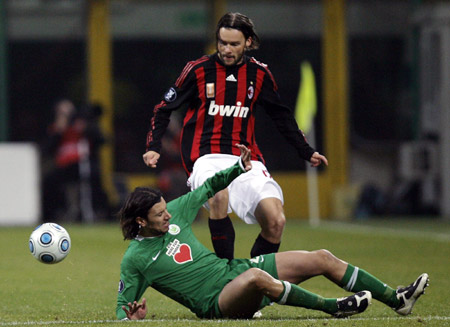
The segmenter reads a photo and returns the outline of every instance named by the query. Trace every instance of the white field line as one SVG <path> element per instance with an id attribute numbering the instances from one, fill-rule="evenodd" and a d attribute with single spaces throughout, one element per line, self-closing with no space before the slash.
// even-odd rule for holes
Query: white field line
<path id="1" fill-rule="evenodd" d="M 90 325 L 110 323 L 123 323 L 123 321 L 117 320 L 91 320 L 87 321 L 46 321 L 4 322 L 0 322 L 0 326 L 31 326 L 62 325 Z M 425 317 L 411 316 L 409 317 L 391 317 L 369 318 L 350 318 L 349 321 L 392 321 L 409 320 L 414 321 L 419 320 L 427 322 L 428 321 L 450 321 L 450 316 L 431 316 Z M 195 325 L 204 324 L 209 324 L 213 325 L 216 323 L 232 322 L 235 320 L 212 320 L 178 319 L 147 319 L 132 322 L 137 323 L 152 323 L 189 322 L 197 324 Z M 325 323 L 337 320 L 333 318 L 331 319 L 301 319 L 255 319 L 251 321 L 246 320 L 247 323 L 270 322 L 270 323 L 285 322 L 296 320 L 300 323 L 303 322 L 318 322 Z M 235 321 L 239 323 L 239 320 Z"/>
<path id="2" fill-rule="evenodd" d="M 321 222 L 320 228 L 336 230 L 341 230 L 347 232 L 357 232 L 367 234 L 371 234 L 375 231 L 381 234 L 392 236 L 408 237 L 419 238 L 423 238 L 430 239 L 434 241 L 446 242 L 450 242 L 450 233 L 441 233 L 429 231 L 408 230 L 392 227 L 384 227 L 368 225 L 363 225 L 341 222 Z"/>

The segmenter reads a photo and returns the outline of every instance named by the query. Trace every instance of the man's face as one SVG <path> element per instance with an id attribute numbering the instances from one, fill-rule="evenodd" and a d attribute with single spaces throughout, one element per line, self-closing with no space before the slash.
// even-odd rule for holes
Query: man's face
<path id="1" fill-rule="evenodd" d="M 161 201 L 153 206 L 149 211 L 146 220 L 142 219 L 138 221 L 142 226 L 141 230 L 139 234 L 145 237 L 160 236 L 164 234 L 168 231 L 169 227 L 169 221 L 171 217 L 170 213 L 167 210 L 166 202 L 161 196 Z"/>
<path id="2" fill-rule="evenodd" d="M 217 46 L 218 56 L 226 66 L 230 66 L 242 63 L 245 48 L 251 45 L 251 40 L 250 38 L 246 40 L 244 34 L 240 31 L 236 29 L 230 28 L 226 28 L 222 27 L 219 31 L 219 34 L 217 42 Z"/>

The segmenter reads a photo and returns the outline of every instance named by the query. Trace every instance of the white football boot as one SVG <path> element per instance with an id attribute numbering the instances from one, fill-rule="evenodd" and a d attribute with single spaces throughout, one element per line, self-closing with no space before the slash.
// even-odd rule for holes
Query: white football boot
<path id="1" fill-rule="evenodd" d="M 429 279 L 428 274 L 424 273 L 418 277 L 415 282 L 408 286 L 407 287 L 399 288 L 396 291 L 397 297 L 400 301 L 400 305 L 396 308 L 394 308 L 394 311 L 401 315 L 405 315 L 405 316 L 410 314 L 414 305 L 417 300 L 424 292 L 426 287 L 429 286 Z"/>

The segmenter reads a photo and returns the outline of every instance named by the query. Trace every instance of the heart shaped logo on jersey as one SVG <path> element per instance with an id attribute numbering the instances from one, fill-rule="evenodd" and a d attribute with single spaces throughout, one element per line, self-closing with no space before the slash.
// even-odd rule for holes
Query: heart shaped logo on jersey
<path id="1" fill-rule="evenodd" d="M 189 245 L 187 244 L 181 244 L 178 251 L 173 257 L 175 262 L 181 264 L 191 261 L 193 261 L 191 253 L 191 249 Z"/>

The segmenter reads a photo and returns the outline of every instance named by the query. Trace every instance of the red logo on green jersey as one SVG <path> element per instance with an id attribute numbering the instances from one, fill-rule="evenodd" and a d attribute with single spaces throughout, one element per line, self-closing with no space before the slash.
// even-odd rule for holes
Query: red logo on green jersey
<path id="1" fill-rule="evenodd" d="M 179 264 L 182 264 L 191 261 L 193 261 L 192 256 L 191 249 L 189 245 L 184 243 L 182 244 L 181 245 L 179 241 L 180 240 L 176 239 L 168 244 L 167 249 L 166 255 L 171 256 L 172 256 L 175 262 Z"/>
<path id="2" fill-rule="evenodd" d="M 189 245 L 187 244 L 181 244 L 179 250 L 174 256 L 174 261 L 180 264 L 187 262 L 192 261 L 191 249 Z"/>

